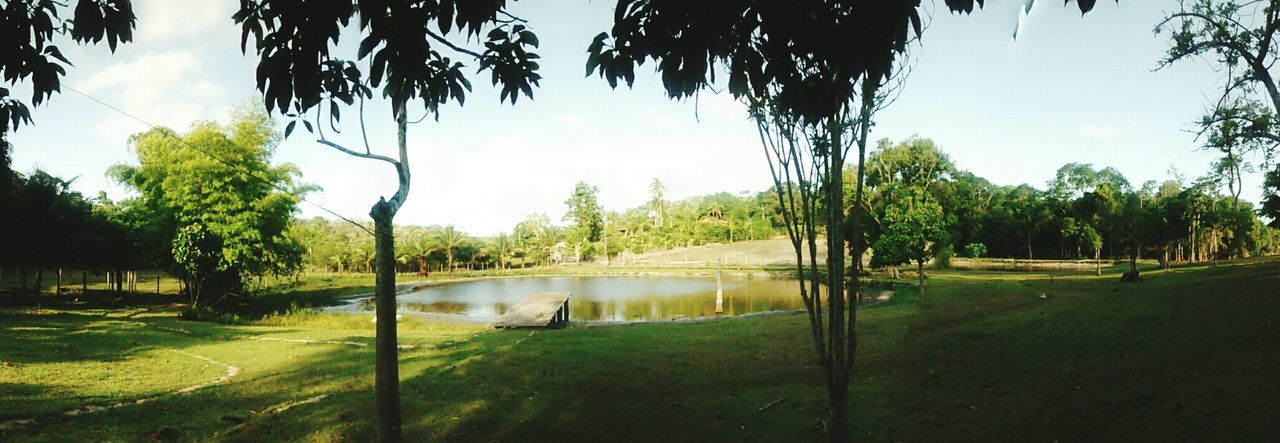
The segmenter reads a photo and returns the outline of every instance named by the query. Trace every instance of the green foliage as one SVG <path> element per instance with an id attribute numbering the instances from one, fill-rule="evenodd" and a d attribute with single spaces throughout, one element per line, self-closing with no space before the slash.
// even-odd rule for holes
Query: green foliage
<path id="1" fill-rule="evenodd" d="M 583 254 L 583 247 L 601 240 L 604 228 L 602 211 L 597 199 L 598 189 L 583 182 L 577 182 L 574 191 L 564 203 L 569 208 L 562 220 L 571 223 L 567 229 L 567 238 L 575 248 L 576 262 L 590 256 Z"/>
<path id="2" fill-rule="evenodd" d="M 161 127 L 130 138 L 139 160 L 139 165 L 115 165 L 110 172 L 115 179 L 140 193 L 140 197 L 124 205 L 136 213 L 138 228 L 149 233 L 154 261 L 182 278 L 193 301 L 216 300 L 230 293 L 242 293 L 247 278 L 265 275 L 287 275 L 300 270 L 303 246 L 288 235 L 299 198 L 311 188 L 295 182 L 299 174 L 293 165 L 270 165 L 270 154 L 279 139 L 271 125 L 271 120 L 258 112 L 246 111 L 234 116 L 235 120 L 225 127 L 210 123 L 197 123 L 188 134 L 181 135 Z"/>
<path id="3" fill-rule="evenodd" d="M 965 245 L 963 253 L 965 257 L 969 258 L 978 259 L 984 257 L 987 253 L 987 247 L 981 243 L 970 243 Z"/>
<path id="4" fill-rule="evenodd" d="M 45 0 L 11 0 L 0 6 L 0 56 L 0 72 L 7 83 L 15 83 L 30 79 L 33 93 L 32 103 L 37 106 L 60 90 L 61 77 L 66 76 L 66 67 L 72 65 L 57 46 L 55 37 L 69 37 L 77 43 L 97 43 L 106 38 L 110 51 L 114 52 L 118 44 L 131 42 L 136 20 L 129 0 L 80 0 L 75 2 L 73 12 L 69 14 L 67 10 L 72 4 Z M 30 112 L 23 103 L 10 97 L 8 88 L 0 88 L 0 127 L 16 130 L 20 123 L 31 123 Z"/>
<path id="5" fill-rule="evenodd" d="M 909 188 L 930 188 L 957 172 L 954 162 L 930 139 L 913 136 L 895 145 L 887 140 L 880 140 L 878 149 L 871 152 L 866 162 L 866 185 L 873 188 L 897 184 Z"/>
<path id="6" fill-rule="evenodd" d="M 953 246 L 949 244 L 946 244 L 938 250 L 933 263 L 934 268 L 940 270 L 950 269 L 951 265 L 951 259 L 956 256 L 956 253 Z"/>
<path id="7" fill-rule="evenodd" d="M 935 180 L 906 180 L 921 175 L 913 171 L 934 170 L 928 165 L 944 164 L 945 154 L 934 152 L 937 146 L 915 137 L 895 145 L 883 140 L 879 149 L 871 154 L 868 163 L 868 183 L 874 184 L 864 205 L 870 213 L 866 231 L 871 244 L 886 230 L 884 216 L 888 205 L 898 198 L 895 192 L 906 185 L 928 184 L 927 192 L 943 209 L 947 245 L 983 244 L 986 255 L 1003 258 L 1072 258 L 1156 256 L 1173 262 L 1251 256 L 1265 253 L 1267 231 L 1253 228 L 1259 223 L 1251 205 L 1220 192 L 1221 178 L 1215 174 L 1188 185 L 1177 175 L 1163 182 L 1151 181 L 1135 191 L 1126 178 L 1112 167 L 1095 170 L 1091 164 L 1072 163 L 1062 167 L 1044 192 L 1030 186 L 997 186 L 966 171 L 954 171 Z M 918 144 L 916 155 L 908 148 Z M 1280 189 L 1280 177 L 1272 189 Z M 1261 213 L 1266 214 L 1266 198 Z"/>
<path id="8" fill-rule="evenodd" d="M 921 189 L 895 189 L 880 219 L 882 230 L 872 246 L 873 253 L 871 267 L 902 265 L 911 262 L 923 263 L 931 258 L 941 249 L 945 232 L 942 207 Z"/>
<path id="9" fill-rule="evenodd" d="M 317 130 L 305 117 L 311 109 L 328 101 L 331 110 L 326 115 L 333 123 L 340 119 L 339 102 L 348 105 L 372 96 L 372 88 L 382 87 L 382 95 L 391 98 L 393 109 L 398 115 L 410 101 L 420 100 L 426 110 L 438 116 L 439 107 L 453 100 L 462 104 L 471 88 L 463 63 L 441 53 L 449 50 L 478 62 L 478 72 L 490 71 L 493 84 L 501 86 L 501 100 L 515 103 L 519 95 L 532 96 L 532 88 L 540 82 L 538 55 L 529 50 L 539 47 L 538 37 L 524 24 L 505 22 L 505 2 L 360 2 L 358 7 L 350 2 L 326 2 L 308 5 L 303 14 L 294 2 L 275 0 L 243 0 L 233 19 L 241 27 L 243 51 L 252 37 L 259 60 L 257 83 L 269 112 L 276 110 L 294 119 L 285 131 L 289 133 L 300 120 L 309 131 Z M 357 20 L 360 39 L 355 61 L 337 58 L 331 49 L 338 46 L 351 20 Z M 457 40 L 483 42 L 485 48 L 477 52 L 458 47 Z"/>
<path id="10" fill-rule="evenodd" d="M 920 1 L 879 2 L 866 0 L 834 3 L 818 0 L 780 2 L 751 0 L 720 4 L 618 0 L 612 31 L 599 33 L 587 48 L 586 75 L 597 73 L 614 88 L 622 81 L 629 86 L 634 82 L 636 67 L 653 60 L 669 97 L 676 99 L 689 97 L 714 83 L 716 73 L 728 70 L 727 89 L 734 97 L 774 98 L 780 114 L 792 116 L 808 125 L 827 121 L 851 104 L 849 98 L 857 96 L 863 81 L 878 82 L 892 74 L 894 60 L 906 50 L 907 43 L 920 36 L 923 29 Z M 946 0 L 946 5 L 950 11 L 972 11 L 976 0 Z M 1082 12 L 1092 8 L 1093 0 L 1078 2 Z"/>
<path id="11" fill-rule="evenodd" d="M 44 269 L 73 266 L 93 270 L 118 270 L 139 263 L 131 243 L 132 232 L 106 207 L 111 203 L 102 198 L 95 204 L 78 193 L 70 190 L 71 181 L 59 178 L 38 169 L 29 176 L 13 173 L 0 178 L 9 185 L 0 195 L 0 241 L 0 266 L 35 268 L 37 275 L 36 289 L 41 287 L 39 281 Z"/>
<path id="12" fill-rule="evenodd" d="M 1270 171 L 1266 173 L 1264 180 L 1264 195 L 1260 212 L 1264 216 L 1271 218 L 1269 226 L 1276 228 L 1280 228 L 1280 165 L 1278 165 Z"/>

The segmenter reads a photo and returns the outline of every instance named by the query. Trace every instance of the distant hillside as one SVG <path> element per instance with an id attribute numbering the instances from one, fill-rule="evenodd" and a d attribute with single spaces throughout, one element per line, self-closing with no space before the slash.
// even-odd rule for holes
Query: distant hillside
<path id="1" fill-rule="evenodd" d="M 624 254 L 613 258 L 613 265 L 623 265 L 666 267 L 711 267 L 722 261 L 727 266 L 795 266 L 794 250 L 789 240 L 785 238 L 778 239 L 737 242 L 729 244 L 714 244 L 652 252 L 641 254 Z M 820 238 L 817 255 L 820 262 L 825 261 L 825 246 Z"/>

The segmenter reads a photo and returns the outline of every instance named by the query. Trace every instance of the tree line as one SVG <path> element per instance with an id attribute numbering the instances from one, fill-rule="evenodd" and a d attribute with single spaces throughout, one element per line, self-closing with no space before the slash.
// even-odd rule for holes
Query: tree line
<path id="1" fill-rule="evenodd" d="M 782 234 L 772 190 L 757 193 L 745 192 L 736 195 L 724 192 L 675 200 L 666 199 L 666 186 L 655 178 L 650 184 L 651 199 L 643 205 L 619 211 L 604 210 L 598 202 L 599 188 L 581 182 L 576 184 L 565 203 L 565 212 L 556 223 L 545 213 L 532 213 L 510 229 L 493 236 L 472 236 L 451 225 L 439 226 L 397 226 L 395 235 L 396 267 L 398 272 L 428 275 L 432 272 L 451 272 L 459 270 L 504 269 L 593 261 L 606 262 L 628 252 L 634 254 L 673 248 L 774 238 Z M 305 269 L 326 272 L 372 272 L 374 257 L 373 238 L 361 227 L 348 222 L 317 217 L 295 222 L 290 234 L 305 248 L 303 263 Z"/>
<path id="2" fill-rule="evenodd" d="M 1154 258 L 1165 264 L 1246 257 L 1280 252 L 1280 231 L 1266 225 L 1250 202 L 1240 200 L 1237 193 L 1223 192 L 1232 177 L 1223 168 L 1214 168 L 1205 176 L 1190 180 L 1173 170 L 1165 180 L 1151 180 L 1135 186 L 1115 168 L 1095 169 L 1091 164 L 1071 163 L 1062 166 L 1042 190 L 1030 185 L 1000 186 L 959 168 L 931 139 L 914 137 L 895 143 L 882 139 L 866 161 L 867 196 L 862 202 L 846 201 L 846 208 L 858 208 L 870 217 L 863 234 L 872 251 L 871 266 L 918 264 L 935 257 L 961 256 L 1042 259 Z"/>
<path id="3" fill-rule="evenodd" d="M 300 173 L 291 165 L 272 165 L 269 158 L 281 137 L 274 122 L 265 112 L 250 105 L 234 110 L 229 123 L 196 122 L 186 134 L 162 127 L 131 136 L 128 143 L 137 156 L 137 163 L 111 165 L 106 174 L 137 193 L 132 197 L 114 202 L 103 193 L 91 199 L 69 189 L 72 182 L 38 170 L 27 176 L 10 171 L 0 210 L 0 239 L 6 246 L 0 254 L 0 265 L 33 271 L 35 289 L 42 287 L 45 270 L 65 268 L 112 273 L 116 291 L 123 290 L 124 272 L 129 269 L 158 269 L 177 278 L 193 309 L 204 303 L 251 295 L 254 281 L 268 275 L 292 276 L 302 269 L 303 247 L 292 233 L 298 202 L 312 187 L 299 183 Z"/>
<path id="4" fill-rule="evenodd" d="M 0 180 L 6 184 L 0 191 L 0 243 L 5 245 L 0 251 L 0 275 L 14 275 L 20 289 L 40 289 L 48 282 L 46 272 L 56 272 L 61 268 L 74 268 L 82 271 L 111 274 L 116 291 L 123 290 L 124 272 L 141 264 L 130 243 L 133 234 L 120 221 L 120 214 L 110 205 L 98 204 L 106 199 L 101 195 L 96 201 L 70 189 L 73 180 L 65 180 L 38 169 L 27 175 L 10 170 Z"/>

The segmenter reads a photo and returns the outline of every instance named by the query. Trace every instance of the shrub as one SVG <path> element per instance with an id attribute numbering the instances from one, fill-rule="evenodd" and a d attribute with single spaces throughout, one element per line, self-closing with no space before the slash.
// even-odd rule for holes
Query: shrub
<path id="1" fill-rule="evenodd" d="M 987 249 L 985 245 L 981 243 L 969 243 L 964 248 L 964 255 L 967 257 L 976 259 L 981 258 L 987 253 Z"/>
<path id="2" fill-rule="evenodd" d="M 951 260 L 955 255 L 954 247 L 951 245 L 947 245 L 938 252 L 933 263 L 933 267 L 936 269 L 941 270 L 949 269 Z"/>

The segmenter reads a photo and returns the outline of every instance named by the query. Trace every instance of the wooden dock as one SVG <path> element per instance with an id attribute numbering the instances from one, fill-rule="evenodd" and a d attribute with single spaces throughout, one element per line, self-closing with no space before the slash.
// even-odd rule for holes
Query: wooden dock
<path id="1" fill-rule="evenodd" d="M 562 326 L 569 321 L 569 310 L 568 301 L 571 294 L 563 291 L 563 293 L 537 293 L 530 296 L 520 303 L 505 312 L 493 323 L 493 327 L 501 329 L 508 328 L 541 328 Z"/>

